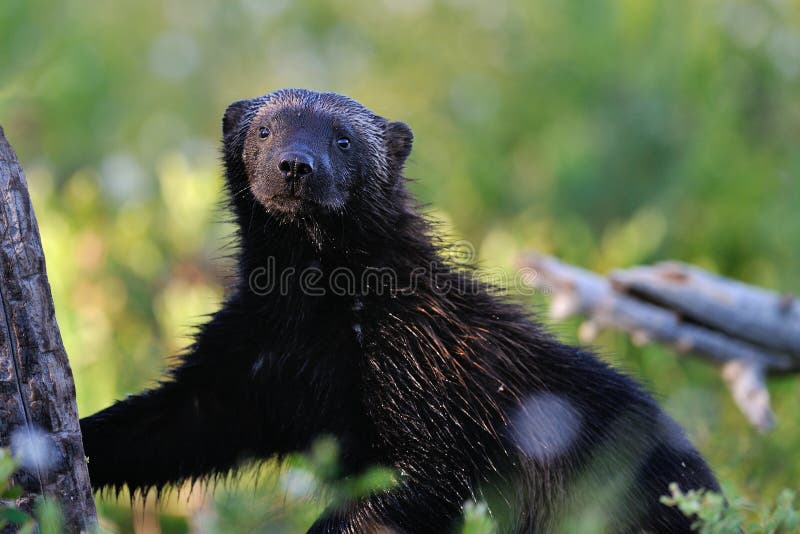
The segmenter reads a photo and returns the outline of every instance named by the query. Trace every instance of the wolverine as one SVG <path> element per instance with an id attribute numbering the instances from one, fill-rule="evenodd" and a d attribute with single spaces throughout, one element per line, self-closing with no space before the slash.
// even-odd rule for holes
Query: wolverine
<path id="1" fill-rule="evenodd" d="M 413 133 L 407 124 L 387 120 L 344 95 L 287 89 L 229 105 L 222 122 L 222 145 L 228 203 L 237 225 L 238 247 L 235 278 L 222 306 L 199 330 L 194 341 L 157 386 L 120 401 L 80 422 L 94 488 L 128 488 L 135 493 L 234 472 L 239 465 L 307 450 L 319 436 L 333 436 L 341 446 L 343 476 L 352 476 L 375 464 L 394 469 L 397 484 L 328 509 L 310 529 L 313 533 L 444 533 L 458 530 L 465 502 L 484 498 L 503 532 L 562 532 L 570 518 L 588 509 L 601 509 L 605 532 L 689 532 L 692 519 L 659 502 L 673 481 L 683 489 L 719 489 L 713 473 L 679 427 L 641 386 L 588 351 L 558 342 L 528 311 L 477 280 L 469 267 L 452 263 L 409 191 L 403 169 L 412 147 Z M 316 291 L 308 291 L 298 276 L 270 292 L 253 285 L 253 273 L 263 273 L 267 264 L 273 272 L 317 270 Z M 327 286 L 343 270 L 359 281 L 374 268 L 392 274 L 343 292 Z"/>

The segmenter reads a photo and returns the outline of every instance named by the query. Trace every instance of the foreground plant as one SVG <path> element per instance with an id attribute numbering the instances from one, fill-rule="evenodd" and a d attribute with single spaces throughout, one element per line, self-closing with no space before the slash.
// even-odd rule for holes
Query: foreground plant
<path id="1" fill-rule="evenodd" d="M 662 497 L 661 502 L 667 505 L 676 507 L 688 517 L 697 518 L 691 527 L 702 534 L 735 534 L 743 531 L 747 533 L 772 534 L 795 533 L 800 527 L 800 514 L 795 505 L 796 492 L 785 488 L 778 497 L 775 505 L 764 504 L 757 506 L 740 497 L 734 497 L 728 500 L 721 494 L 703 490 L 691 490 L 684 493 L 674 482 L 670 487 L 671 495 Z M 745 525 L 748 510 L 758 516 L 759 522 Z"/>

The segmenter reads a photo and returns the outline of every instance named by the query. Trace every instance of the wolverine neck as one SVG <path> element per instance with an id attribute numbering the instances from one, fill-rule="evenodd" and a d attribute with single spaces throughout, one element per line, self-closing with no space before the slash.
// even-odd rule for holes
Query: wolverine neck
<path id="1" fill-rule="evenodd" d="M 391 295 L 399 291 L 407 291 L 415 282 L 414 278 L 430 277 L 432 272 L 446 267 L 428 236 L 428 225 L 420 215 L 410 210 L 396 213 L 389 219 L 385 213 L 346 210 L 342 213 L 330 214 L 320 218 L 296 217 L 290 220 L 274 216 L 257 206 L 260 212 L 244 218 L 249 223 L 241 225 L 240 278 L 252 292 L 254 283 L 262 288 L 268 286 L 273 290 L 283 282 L 282 292 L 313 294 L 318 290 L 341 296 Z M 308 283 L 314 285 L 309 291 Z"/>

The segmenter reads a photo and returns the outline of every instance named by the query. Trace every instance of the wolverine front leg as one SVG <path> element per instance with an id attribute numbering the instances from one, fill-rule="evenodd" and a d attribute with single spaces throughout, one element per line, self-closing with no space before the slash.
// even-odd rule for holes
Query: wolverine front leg
<path id="1" fill-rule="evenodd" d="M 245 455 L 250 447 L 249 437 L 229 424 L 231 410 L 235 410 L 235 400 L 219 394 L 196 377 L 183 376 L 179 373 L 178 378 L 159 387 L 125 399 L 98 413 L 80 421 L 92 485 L 96 488 L 108 486 L 118 488 L 126 485 L 132 490 L 156 487 L 217 472 L 223 472 L 235 466 L 239 457 Z"/>
<path id="2" fill-rule="evenodd" d="M 259 400 L 252 398 L 254 388 L 241 387 L 257 348 L 248 347 L 236 316 L 228 311 L 221 311 L 204 327 L 191 351 L 183 357 L 183 363 L 172 371 L 171 376 L 157 387 L 120 401 L 80 422 L 92 485 L 96 489 L 106 487 L 120 488 L 127 486 L 133 491 L 156 487 L 230 470 L 243 458 L 267 452 L 261 430 L 265 425 L 241 425 L 241 414 Z"/>

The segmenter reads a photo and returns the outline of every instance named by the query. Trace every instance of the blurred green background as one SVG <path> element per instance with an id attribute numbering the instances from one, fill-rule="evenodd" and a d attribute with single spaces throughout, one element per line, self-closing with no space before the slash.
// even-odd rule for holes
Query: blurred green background
<path id="1" fill-rule="evenodd" d="M 58 318 L 75 377 L 80 414 L 87 415 L 155 381 L 172 355 L 187 343 L 191 327 L 219 305 L 227 265 L 225 245 L 231 229 L 219 207 L 222 185 L 218 148 L 221 115 L 229 102 L 291 85 L 346 93 L 388 118 L 409 122 L 417 140 L 406 174 L 416 180 L 413 189 L 452 234 L 475 242 L 484 266 L 511 268 L 514 255 L 532 248 L 599 271 L 665 259 L 685 260 L 750 283 L 800 293 L 800 5 L 797 1 L 685 0 L 511 0 L 297 1 L 281 0 L 96 2 L 72 0 L 3 0 L 0 4 L 0 119 L 26 170 L 44 242 Z M 774 497 L 782 487 L 800 487 L 800 384 L 792 376 L 770 381 L 778 428 L 764 437 L 754 432 L 736 409 L 714 368 L 659 347 L 633 348 L 623 335 L 606 333 L 598 349 L 647 383 L 682 424 L 725 482 L 753 501 Z M 161 516 L 130 513 L 126 500 L 104 502 L 100 508 L 122 531 L 156 529 L 180 533 L 204 514 L 249 529 L 270 531 L 292 493 L 276 483 L 256 490 L 217 489 L 216 496 L 185 492 L 164 504 Z M 574 339 L 575 323 L 554 326 L 566 339 Z"/>

